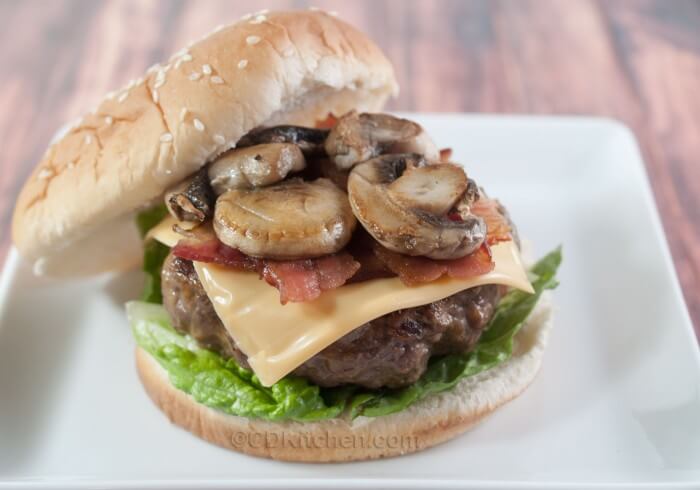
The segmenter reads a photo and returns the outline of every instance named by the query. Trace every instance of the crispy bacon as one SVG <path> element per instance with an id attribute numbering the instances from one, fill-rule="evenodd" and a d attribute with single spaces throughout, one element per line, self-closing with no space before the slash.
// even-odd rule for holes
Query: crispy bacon
<path id="1" fill-rule="evenodd" d="M 509 221 L 499 210 L 500 205 L 497 200 L 482 197 L 470 206 L 470 210 L 474 215 L 479 216 L 485 221 L 487 228 L 487 244 L 492 245 L 504 241 L 512 240 L 511 227 Z"/>
<path id="2" fill-rule="evenodd" d="M 442 276 L 447 270 L 435 260 L 423 257 L 415 257 L 393 252 L 382 246 L 376 246 L 374 250 L 375 254 L 384 265 L 401 279 L 404 284 L 411 286 L 426 282 L 430 282 L 435 280 Z"/>
<path id="3" fill-rule="evenodd" d="M 310 301 L 319 297 L 322 291 L 342 286 L 361 267 L 349 253 L 341 253 L 318 258 L 290 261 L 274 261 L 252 257 L 224 244 L 215 238 L 201 241 L 190 239 L 180 240 L 173 249 L 173 253 L 178 257 L 194 261 L 213 263 L 238 270 L 256 272 L 267 282 L 279 290 L 281 303 L 285 304 L 289 301 L 297 302 Z"/>
<path id="4" fill-rule="evenodd" d="M 424 257 L 414 257 L 396 253 L 378 245 L 374 249 L 374 253 L 386 266 L 390 270 L 396 274 L 404 284 L 411 286 L 434 281 L 446 274 L 450 277 L 464 279 L 485 274 L 491 271 L 494 266 L 488 246 L 484 244 L 475 252 L 459 259 L 445 260 L 435 260 Z"/>
<path id="5" fill-rule="evenodd" d="M 316 129 L 331 129 L 337 124 L 338 118 L 333 115 L 333 113 L 328 113 L 325 119 L 317 121 L 315 125 Z"/>
<path id="6" fill-rule="evenodd" d="M 450 148 L 444 148 L 439 150 L 440 163 L 441 162 L 449 162 L 452 156 L 453 150 Z"/>
<path id="7" fill-rule="evenodd" d="M 361 266 L 348 253 L 341 253 L 314 259 L 308 259 L 292 261 L 266 261 L 261 274 L 266 281 L 279 290 L 281 303 L 285 304 L 289 301 L 298 302 L 311 301 L 318 298 L 322 291 L 336 288 L 343 285 Z"/>
<path id="8" fill-rule="evenodd" d="M 464 279 L 482 275 L 492 271 L 495 265 L 493 261 L 490 249 L 488 245 L 482 243 L 481 247 L 471 254 L 461 258 L 444 261 L 436 261 L 439 262 L 444 262 L 447 269 L 447 274 L 453 278 Z"/>
<path id="9" fill-rule="evenodd" d="M 224 244 L 215 238 L 204 241 L 197 241 L 190 239 L 184 239 L 179 241 L 172 250 L 173 254 L 181 258 L 193 261 L 212 263 L 233 268 L 237 270 L 252 271 L 259 272 L 262 267 L 261 260 L 247 255 L 235 249 Z"/>

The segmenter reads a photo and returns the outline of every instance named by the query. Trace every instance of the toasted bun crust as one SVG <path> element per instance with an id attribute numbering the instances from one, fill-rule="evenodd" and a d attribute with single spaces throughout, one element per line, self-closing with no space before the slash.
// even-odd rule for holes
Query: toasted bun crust
<path id="1" fill-rule="evenodd" d="M 20 192 L 13 218 L 13 241 L 23 256 L 35 262 L 39 272 L 55 275 L 92 273 L 138 263 L 140 246 L 131 218 L 136 210 L 158 199 L 167 188 L 175 184 L 236 143 L 245 133 L 257 126 L 285 123 L 312 125 L 330 112 L 341 114 L 353 108 L 376 112 L 397 89 L 392 66 L 377 46 L 356 29 L 326 13 L 312 11 L 261 15 L 245 19 L 215 32 L 173 56 L 167 64 L 154 66 L 145 77 L 110 95 L 50 147 Z"/>
<path id="2" fill-rule="evenodd" d="M 534 378 L 540 367 L 551 323 L 551 306 L 549 294 L 545 293 L 517 337 L 517 345 L 513 357 L 504 364 L 462 381 L 455 388 L 429 397 L 398 413 L 375 418 L 361 417 L 354 420 L 336 419 L 310 423 L 287 422 L 277 423 L 228 415 L 197 403 L 193 398 L 172 386 L 167 374 L 151 356 L 140 348 L 136 349 L 136 364 L 142 382 L 150 397 L 172 422 L 210 442 L 226 448 L 252 455 L 287 461 L 310 462 L 340 462 L 383 458 L 401 455 L 425 449 L 453 438 L 471 428 L 502 405 L 521 394 Z"/>

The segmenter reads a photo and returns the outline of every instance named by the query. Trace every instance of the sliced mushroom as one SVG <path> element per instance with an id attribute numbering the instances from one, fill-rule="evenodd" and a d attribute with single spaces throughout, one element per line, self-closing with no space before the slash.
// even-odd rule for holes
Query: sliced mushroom
<path id="1" fill-rule="evenodd" d="M 347 244 L 356 225 L 356 221 L 349 204 L 346 194 L 327 179 L 322 178 L 311 182 L 293 179 L 272 186 L 255 189 L 235 189 L 222 194 L 217 200 L 214 221 L 215 232 L 222 242 L 252 256 L 286 260 L 315 257 L 339 251 Z"/>
<path id="2" fill-rule="evenodd" d="M 233 149 L 225 153 L 218 159 L 210 165 L 208 175 L 214 192 L 218 195 L 233 189 L 247 189 L 274 184 L 284 179 L 290 172 L 299 171 L 305 168 L 306 163 L 303 154 L 297 145 L 286 143 L 268 143 L 249 147 Z"/>
<path id="3" fill-rule="evenodd" d="M 407 208 L 416 208 L 437 215 L 445 215 L 461 199 L 468 187 L 468 180 L 463 170 L 453 164 L 439 164 L 421 167 L 408 166 L 400 177 L 393 181 L 387 188 L 387 192 L 391 195 L 392 199 Z"/>
<path id="4" fill-rule="evenodd" d="M 339 168 L 349 170 L 353 165 L 385 153 L 418 153 L 424 155 L 427 160 L 439 160 L 439 151 L 435 145 L 421 126 L 411 121 L 384 114 L 359 113 L 352 111 L 341 117 L 336 125 L 330 132 L 325 143 L 326 152 L 334 161 Z"/>
<path id="5" fill-rule="evenodd" d="M 167 208 L 171 215 L 180 221 L 183 228 L 190 229 L 202 223 L 213 216 L 214 210 L 215 197 L 209 182 L 207 170 L 203 168 L 195 175 L 165 193 L 165 203 Z"/>
<path id="6" fill-rule="evenodd" d="M 484 241 L 487 227 L 481 218 L 467 213 L 456 221 L 447 215 L 469 192 L 469 181 L 461 168 L 451 164 L 438 164 L 425 166 L 425 160 L 414 154 L 393 154 L 378 157 L 357 165 L 350 173 L 348 181 L 349 198 L 354 214 L 368 232 L 379 242 L 392 251 L 415 256 L 425 256 L 435 259 L 452 259 L 462 257 L 476 250 Z"/>
<path id="7" fill-rule="evenodd" d="M 308 155 L 322 153 L 325 140 L 330 130 L 288 125 L 280 125 L 272 127 L 254 129 L 246 135 L 238 142 L 237 147 L 242 147 L 270 143 L 290 143 L 298 145 L 303 152 Z"/>
<path id="8" fill-rule="evenodd" d="M 480 198 L 481 194 L 478 186 L 473 179 L 468 179 L 467 186 L 464 194 L 456 205 L 455 210 L 461 220 L 466 220 L 471 213 L 470 209 L 472 204 Z"/>

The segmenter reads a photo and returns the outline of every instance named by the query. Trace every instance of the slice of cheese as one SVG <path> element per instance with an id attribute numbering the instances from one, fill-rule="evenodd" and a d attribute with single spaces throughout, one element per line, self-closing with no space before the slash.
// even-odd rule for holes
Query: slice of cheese
<path id="1" fill-rule="evenodd" d="M 175 246 L 182 237 L 182 236 L 173 230 L 173 226 L 179 222 L 173 217 L 169 215 L 160 222 L 160 223 L 149 230 L 145 238 L 146 240 L 151 239 L 155 239 L 171 248 Z"/>
<path id="2" fill-rule="evenodd" d="M 311 302 L 280 304 L 278 291 L 260 279 L 255 273 L 236 271 L 212 264 L 194 262 L 195 269 L 218 315 L 240 349 L 247 355 L 249 364 L 265 386 L 272 385 L 307 360 L 343 336 L 366 322 L 396 310 L 424 305 L 444 298 L 466 289 L 487 284 L 501 284 L 533 293 L 518 251 L 513 242 L 505 242 L 491 247 L 496 268 L 488 274 L 468 279 L 443 278 L 433 282 L 411 287 L 406 286 L 397 278 L 379 279 L 348 285 L 322 293 L 321 297 Z M 151 237 L 173 247 L 179 236 L 171 231 L 173 220 L 167 220 L 152 230 Z"/>

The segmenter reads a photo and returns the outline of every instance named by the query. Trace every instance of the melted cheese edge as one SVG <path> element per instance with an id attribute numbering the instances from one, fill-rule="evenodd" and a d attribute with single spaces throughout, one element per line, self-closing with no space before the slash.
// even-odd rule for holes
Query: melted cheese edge
<path id="1" fill-rule="evenodd" d="M 428 304 L 472 287 L 489 284 L 501 284 L 528 292 L 533 292 L 518 251 L 513 242 L 503 242 L 492 247 L 495 269 L 484 275 L 468 279 L 443 278 L 433 282 L 411 287 L 406 286 L 397 278 L 376 279 L 326 291 L 313 302 L 280 304 L 278 291 L 259 278 L 255 273 L 237 271 L 213 264 L 194 262 L 196 272 L 225 327 L 247 357 L 251 367 L 264 385 L 270 386 L 326 347 L 366 322 L 396 310 Z M 176 244 L 180 236 L 172 231 L 173 219 L 168 218 L 152 230 L 149 236 L 171 247 Z"/>

